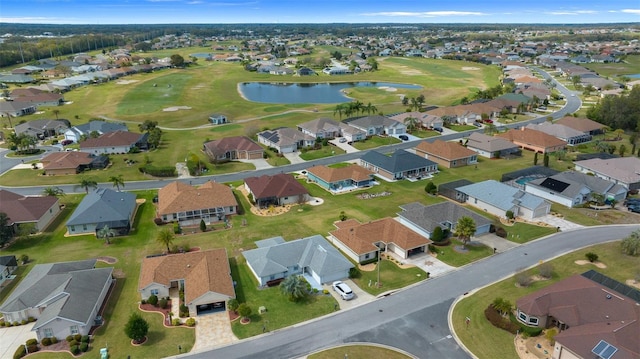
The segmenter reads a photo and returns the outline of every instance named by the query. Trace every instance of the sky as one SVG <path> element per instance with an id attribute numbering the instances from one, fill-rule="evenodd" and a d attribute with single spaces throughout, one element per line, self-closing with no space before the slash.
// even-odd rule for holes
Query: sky
<path id="1" fill-rule="evenodd" d="M 452 23 L 546 23 L 569 24 L 629 22 L 640 22 L 640 0 L 432 0 L 233 0 L 1 0 L 0 5 L 0 22 L 59 24 L 148 24 L 189 23 L 224 24 L 235 23 Z"/>

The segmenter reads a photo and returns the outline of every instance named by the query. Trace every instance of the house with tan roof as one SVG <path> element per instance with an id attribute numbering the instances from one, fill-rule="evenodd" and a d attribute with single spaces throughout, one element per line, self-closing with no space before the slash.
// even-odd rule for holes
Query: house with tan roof
<path id="1" fill-rule="evenodd" d="M 147 257 L 142 260 L 138 289 L 142 299 L 147 299 L 152 295 L 159 297 L 170 297 L 178 301 L 178 293 L 180 288 L 184 288 L 184 302 L 189 310 L 189 316 L 193 317 L 215 311 L 224 311 L 228 300 L 235 298 L 236 296 L 226 249 L 221 248 L 202 251 Z"/>
<path id="2" fill-rule="evenodd" d="M 64 104 L 64 97 L 60 94 L 54 93 L 34 88 L 20 88 L 14 89 L 11 93 L 11 98 L 16 101 L 32 104 L 37 107 L 46 106 L 58 106 Z"/>
<path id="3" fill-rule="evenodd" d="M 24 196 L 4 189 L 0 189 L 0 212 L 5 213 L 9 219 L 7 224 L 12 227 L 14 231 L 17 231 L 21 224 L 34 223 L 36 231 L 42 231 L 57 217 L 61 210 L 58 198 L 53 196 Z"/>
<path id="4" fill-rule="evenodd" d="M 477 164 L 477 153 L 465 147 L 461 144 L 457 142 L 453 142 L 438 140 L 432 142 L 424 141 L 421 142 L 414 148 L 417 155 L 418 155 L 433 161 L 447 168 L 455 168 L 465 166 L 472 164 Z"/>
<path id="5" fill-rule="evenodd" d="M 350 164 L 349 166 L 336 168 L 320 165 L 307 169 L 307 177 L 308 181 L 315 183 L 326 190 L 332 192 L 339 192 L 356 189 L 368 187 L 372 186 L 375 181 L 373 172 L 355 164 Z"/>
<path id="6" fill-rule="evenodd" d="M 85 152 L 73 152 L 53 152 L 41 159 L 44 171 L 46 175 L 71 175 L 79 173 L 87 169 L 101 169 L 106 167 L 109 162 L 109 158 L 106 156 L 95 156 L 92 154 Z"/>
<path id="7" fill-rule="evenodd" d="M 582 274 L 577 274 L 522 297 L 516 301 L 516 319 L 529 326 L 544 328 L 556 327 L 560 331 L 555 337 L 553 359 L 595 358 L 619 359 L 626 358 L 640 358 L 640 292 L 600 273 L 591 270 Z"/>
<path id="8" fill-rule="evenodd" d="M 592 120 L 585 118 L 581 118 L 569 116 L 566 116 L 554 122 L 557 124 L 560 124 L 589 135 L 593 135 L 602 134 L 604 130 L 605 126 L 602 124 Z"/>
<path id="9" fill-rule="evenodd" d="M 405 112 L 396 114 L 388 117 L 402 123 L 406 123 L 407 118 L 411 117 L 417 120 L 420 127 L 426 129 L 442 129 L 443 125 L 443 121 L 441 117 L 436 115 L 431 114 L 424 112 L 413 111 L 411 112 Z"/>
<path id="10" fill-rule="evenodd" d="M 105 133 L 96 138 L 90 138 L 80 143 L 80 151 L 91 153 L 96 155 L 103 154 L 122 154 L 129 153 L 132 148 L 136 147 L 139 149 L 147 149 L 148 132 L 143 134 L 126 131 L 114 131 Z"/>
<path id="11" fill-rule="evenodd" d="M 366 223 L 361 223 L 354 219 L 333 223 L 338 228 L 330 233 L 328 240 L 342 251 L 353 260 L 360 263 L 377 258 L 381 252 L 391 252 L 404 259 L 416 254 L 427 252 L 427 247 L 432 241 L 405 226 L 395 219 L 388 217 Z"/>
<path id="12" fill-rule="evenodd" d="M 520 129 L 511 129 L 503 133 L 495 135 L 510 141 L 523 149 L 541 153 L 550 153 L 564 149 L 567 144 L 568 143 L 544 132 L 528 128 L 523 127 Z"/>
<path id="13" fill-rule="evenodd" d="M 490 136 L 477 132 L 473 132 L 467 139 L 466 148 L 476 152 L 479 155 L 488 158 L 503 158 L 511 156 L 517 156 L 521 155 L 521 151 L 519 147 L 513 143 L 503 138 L 494 136 Z"/>
<path id="14" fill-rule="evenodd" d="M 161 218 L 164 222 L 171 222 L 178 221 L 182 226 L 198 225 L 202 219 L 208 224 L 223 220 L 229 216 L 237 214 L 238 208 L 238 204 L 232 190 L 229 186 L 211 181 L 209 181 L 199 187 L 195 187 L 179 181 L 175 181 L 158 190 L 157 217 Z"/>
<path id="15" fill-rule="evenodd" d="M 261 208 L 265 208 L 272 205 L 283 206 L 287 204 L 306 203 L 309 199 L 309 194 L 306 188 L 301 184 L 290 174 L 281 173 L 272 176 L 266 175 L 258 177 L 249 177 L 245 179 L 245 188 L 249 194 L 252 201 L 257 206 Z"/>
<path id="16" fill-rule="evenodd" d="M 247 160 L 260 159 L 264 158 L 264 149 L 258 144 L 246 136 L 233 136 L 211 141 L 204 143 L 203 149 L 212 162 L 221 162 L 237 160 Z"/>
<path id="17" fill-rule="evenodd" d="M 341 123 L 330 118 L 318 118 L 298 125 L 298 130 L 305 134 L 318 139 L 332 139 L 341 136 Z"/>

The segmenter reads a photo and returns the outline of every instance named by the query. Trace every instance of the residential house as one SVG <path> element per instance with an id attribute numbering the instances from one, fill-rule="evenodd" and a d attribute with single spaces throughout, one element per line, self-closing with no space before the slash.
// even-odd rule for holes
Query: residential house
<path id="1" fill-rule="evenodd" d="M 507 212 L 511 211 L 515 217 L 521 217 L 530 220 L 549 214 L 551 203 L 542 198 L 494 180 L 489 180 L 481 182 L 467 185 L 456 188 L 458 193 L 457 197 L 460 202 L 467 203 L 475 207 L 485 211 L 493 215 L 503 218 L 507 218 Z"/>
<path id="2" fill-rule="evenodd" d="M 218 125 L 227 123 L 228 121 L 226 116 L 222 114 L 211 114 L 208 119 L 210 123 L 215 124 L 213 125 Z"/>
<path id="3" fill-rule="evenodd" d="M 237 160 L 245 160 L 264 159 L 264 149 L 258 144 L 245 136 L 236 136 L 234 137 L 227 137 L 217 140 L 215 140 L 204 143 L 203 148 L 204 151 L 212 162 L 221 162 Z"/>
<path id="4" fill-rule="evenodd" d="M 532 194 L 563 205 L 570 208 L 583 204 L 590 200 L 594 199 L 593 195 L 596 194 L 601 196 L 608 201 L 614 200 L 621 203 L 627 196 L 627 188 L 620 184 L 616 184 L 610 181 L 595 176 L 591 176 L 584 173 L 571 171 L 565 171 L 552 176 L 534 179 L 525 183 L 525 191 Z"/>
<path id="5" fill-rule="evenodd" d="M 423 157 L 431 160 L 447 168 L 455 168 L 465 166 L 472 164 L 477 164 L 477 153 L 465 147 L 461 144 L 457 142 L 453 142 L 438 140 L 432 141 L 434 142 L 422 141 L 415 148 L 416 154 Z"/>
<path id="6" fill-rule="evenodd" d="M 368 116 L 345 120 L 348 125 L 365 132 L 367 136 L 382 135 L 398 135 L 406 133 L 406 125 L 403 123 L 384 116 L 375 115 L 373 116 Z"/>
<path id="7" fill-rule="evenodd" d="M 15 233 L 22 224 L 34 224 L 36 231 L 42 231 L 57 217 L 60 212 L 60 206 L 58 198 L 54 196 L 24 196 L 4 189 L 0 189 L 0 212 L 5 213 L 9 219 L 7 224 L 13 228 Z"/>
<path id="8" fill-rule="evenodd" d="M 147 149 L 148 132 L 143 134 L 125 131 L 114 131 L 105 133 L 96 138 L 90 138 L 80 143 L 80 151 L 91 153 L 96 155 L 103 154 L 122 154 L 129 153 L 134 147 L 140 149 Z"/>
<path id="9" fill-rule="evenodd" d="M 109 164 L 109 158 L 103 155 L 95 156 L 89 153 L 71 151 L 73 152 L 54 152 L 47 155 L 40 160 L 43 166 L 44 173 L 47 175 L 72 175 L 82 172 L 87 169 L 103 169 Z"/>
<path id="10" fill-rule="evenodd" d="M 346 139 L 349 143 L 359 141 L 364 141 L 367 137 L 367 133 L 357 128 L 341 122 L 340 124 L 341 132 L 341 136 Z"/>
<path id="11" fill-rule="evenodd" d="M 290 174 L 283 173 L 270 176 L 265 174 L 259 177 L 249 177 L 245 179 L 245 188 L 252 198 L 255 205 L 261 208 L 265 208 L 274 205 L 282 206 L 289 204 L 306 203 L 309 199 L 309 194 L 306 188 L 301 184 Z"/>
<path id="12" fill-rule="evenodd" d="M 12 275 L 18 267 L 17 260 L 15 255 L 5 255 L 0 257 L 0 288 L 4 286 L 4 282 L 12 278 Z"/>
<path id="13" fill-rule="evenodd" d="M 496 136 L 506 139 L 519 146 L 520 148 L 541 153 L 551 153 L 564 149 L 567 144 L 566 142 L 556 137 L 543 132 L 529 128 L 523 127 L 520 129 L 511 129 L 506 132 L 497 134 Z"/>
<path id="14" fill-rule="evenodd" d="M 375 174 L 387 180 L 398 180 L 406 178 L 416 178 L 429 176 L 437 172 L 437 163 L 435 162 L 404 150 L 397 150 L 389 156 L 383 154 L 375 151 L 370 151 L 366 153 L 360 159 L 360 165 L 365 168 L 371 171 Z"/>
<path id="15" fill-rule="evenodd" d="M 296 72 L 297 75 L 300 76 L 318 75 L 315 71 L 307 67 L 300 67 Z"/>
<path id="16" fill-rule="evenodd" d="M 223 248 L 159 256 L 150 256 L 142 259 L 138 288 L 141 298 L 146 300 L 152 295 L 162 298 L 171 296 L 178 300 L 179 289 L 184 288 L 184 304 L 188 308 L 189 316 L 193 317 L 215 311 L 224 311 L 229 300 L 236 297 L 233 281 L 226 249 Z"/>
<path id="17" fill-rule="evenodd" d="M 178 221 L 182 226 L 198 225 L 202 219 L 207 224 L 227 219 L 227 217 L 238 213 L 238 204 L 232 190 L 229 186 L 211 181 L 209 181 L 199 187 L 195 187 L 179 181 L 175 181 L 160 189 L 158 193 L 157 216 L 165 222 L 169 222 Z"/>
<path id="18" fill-rule="evenodd" d="M 38 341 L 47 338 L 55 337 L 63 341 L 67 336 L 76 334 L 88 335 L 91 327 L 99 323 L 100 309 L 105 301 L 108 292 L 115 280 L 112 276 L 113 267 L 95 268 L 96 259 L 89 259 L 80 261 L 36 264 L 28 274 L 18 285 L 0 307 L 0 311 L 7 322 L 20 322 L 33 317 L 36 321 L 31 331 L 35 332 Z"/>
<path id="19" fill-rule="evenodd" d="M 390 119 L 400 122 L 407 125 L 407 118 L 412 118 L 416 119 L 418 128 L 429 129 L 434 129 L 438 130 L 443 128 L 443 121 L 441 117 L 436 115 L 431 114 L 424 112 L 412 111 L 414 112 L 404 112 L 389 116 Z"/>
<path id="20" fill-rule="evenodd" d="M 430 240 L 390 217 L 372 221 L 365 223 L 361 223 L 354 219 L 333 223 L 338 228 L 331 232 L 328 238 L 333 244 L 354 261 L 360 263 L 369 261 L 378 257 L 381 252 L 391 252 L 403 259 L 406 259 L 413 255 L 427 252 L 427 246 L 432 242 Z"/>
<path id="21" fill-rule="evenodd" d="M 66 120 L 59 120 L 39 119 L 25 122 L 14 126 L 15 133 L 18 135 L 23 134 L 41 139 L 48 137 L 56 136 L 64 132 L 69 126 L 69 122 Z"/>
<path id="22" fill-rule="evenodd" d="M 586 118 L 582 118 L 567 116 L 565 116 L 554 123 L 562 125 L 592 136 L 595 135 L 602 134 L 604 130 L 605 126 L 604 125 Z"/>
<path id="23" fill-rule="evenodd" d="M 351 164 L 345 167 L 334 168 L 322 165 L 318 165 L 307 169 L 307 178 L 309 182 L 315 183 L 326 190 L 335 193 L 351 190 L 369 187 L 375 183 L 373 172 L 355 164 Z"/>
<path id="24" fill-rule="evenodd" d="M 332 67 L 328 67 L 323 69 L 323 73 L 324 73 L 328 75 L 340 75 L 353 73 L 350 71 L 348 67 L 338 66 L 334 66 Z"/>
<path id="25" fill-rule="evenodd" d="M 558 331 L 554 338 L 555 342 L 552 357 L 556 359 L 595 358 L 640 358 L 638 335 L 640 331 L 640 295 L 639 291 L 593 270 L 580 274 L 576 274 L 518 299 L 516 303 L 516 317 L 525 325 L 542 328 L 556 327 Z"/>
<path id="26" fill-rule="evenodd" d="M 436 227 L 440 227 L 444 231 L 448 231 L 454 234 L 459 219 L 463 217 L 468 217 L 473 219 L 476 225 L 475 237 L 484 234 L 489 233 L 492 221 L 481 215 L 462 206 L 450 201 L 446 201 L 437 204 L 426 206 L 418 202 L 401 205 L 402 212 L 398 213 L 398 221 L 405 226 L 425 237 L 431 238 L 432 234 Z"/>
<path id="27" fill-rule="evenodd" d="M 57 93 L 54 93 L 34 88 L 17 88 L 19 89 L 14 89 L 11 93 L 12 100 L 24 103 L 30 103 L 37 107 L 50 106 L 59 106 L 64 103 L 64 99 L 62 95 Z"/>
<path id="28" fill-rule="evenodd" d="M 521 155 L 521 151 L 517 145 L 503 138 L 494 136 L 490 136 L 477 132 L 473 132 L 467 139 L 466 148 L 476 152 L 479 155 L 488 158 L 502 158 L 512 156 L 517 156 Z"/>
<path id="29" fill-rule="evenodd" d="M 6 117 L 10 116 L 13 117 L 18 117 L 33 114 L 37 111 L 37 107 L 31 103 L 26 102 L 12 101 L 0 101 L 0 117 Z"/>
<path id="30" fill-rule="evenodd" d="M 348 278 L 350 269 L 354 267 L 339 251 L 320 235 L 316 235 L 287 242 L 280 236 L 255 242 L 258 248 L 242 252 L 249 268 L 258 281 L 260 286 L 268 286 L 277 284 L 283 279 L 292 275 L 302 275 L 315 288 L 321 288 L 321 284 L 329 284 L 335 281 Z"/>
<path id="31" fill-rule="evenodd" d="M 341 123 L 330 118 L 326 118 L 318 118 L 298 125 L 298 130 L 307 135 L 317 139 L 332 139 L 341 136 Z"/>
<path id="32" fill-rule="evenodd" d="M 574 162 L 575 170 L 581 172 L 594 175 L 617 184 L 620 184 L 631 191 L 636 190 L 640 190 L 640 158 L 634 157 L 623 157 L 621 158 L 613 158 L 603 159 L 597 158 Z"/>
<path id="33" fill-rule="evenodd" d="M 70 217 L 66 224 L 67 229 L 69 234 L 96 234 L 97 231 L 107 227 L 112 230 L 114 234 L 125 235 L 129 232 L 133 224 L 136 211 L 136 195 L 129 192 L 119 192 L 106 188 L 100 188 L 90 192 L 85 196 Z"/>
<path id="34" fill-rule="evenodd" d="M 92 133 L 96 133 L 100 135 L 110 132 L 119 131 L 129 131 L 126 125 L 122 123 L 108 122 L 100 120 L 95 120 L 84 124 L 74 126 L 64 131 L 65 140 L 69 140 L 78 143 L 83 137 L 89 138 Z"/>
<path id="35" fill-rule="evenodd" d="M 301 148 L 313 146 L 315 142 L 314 138 L 295 129 L 284 127 L 283 127 L 272 130 L 266 130 L 258 133 L 258 142 L 266 146 L 274 149 L 280 153 L 291 153 L 296 151 Z"/>
<path id="36" fill-rule="evenodd" d="M 568 145 L 572 146 L 591 141 L 592 136 L 581 131 L 576 130 L 570 127 L 555 123 L 548 122 L 544 122 L 539 124 L 528 124 L 526 128 L 532 129 L 546 133 L 559 139 L 565 141 Z"/>

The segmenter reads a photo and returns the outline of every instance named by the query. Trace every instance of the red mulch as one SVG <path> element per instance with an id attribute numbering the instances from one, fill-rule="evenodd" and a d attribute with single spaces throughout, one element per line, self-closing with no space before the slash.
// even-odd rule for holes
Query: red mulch
<path id="1" fill-rule="evenodd" d="M 167 308 L 165 309 L 160 308 L 147 303 L 145 304 L 140 304 L 140 309 L 146 312 L 156 312 L 164 315 L 164 322 L 168 321 L 169 318 L 168 313 L 171 312 L 171 301 L 167 301 Z"/>
<path id="2" fill-rule="evenodd" d="M 233 311 L 228 311 L 228 313 L 230 321 L 233 321 L 239 318 L 239 314 L 237 312 Z"/>

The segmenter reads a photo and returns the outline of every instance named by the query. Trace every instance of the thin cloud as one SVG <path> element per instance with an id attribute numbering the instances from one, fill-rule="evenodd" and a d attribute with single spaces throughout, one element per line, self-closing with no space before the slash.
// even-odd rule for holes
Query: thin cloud
<path id="1" fill-rule="evenodd" d="M 197 1 L 198 0 L 194 1 L 189 1 L 185 4 L 192 5 L 202 4 L 205 2 L 201 1 Z"/>
<path id="2" fill-rule="evenodd" d="M 592 10 L 577 10 L 573 11 L 556 11 L 546 12 L 546 14 L 553 15 L 579 15 L 592 14 L 596 14 L 599 12 Z"/>
<path id="3" fill-rule="evenodd" d="M 624 9 L 620 11 L 624 13 L 636 14 L 640 15 L 640 9 Z"/>
<path id="4" fill-rule="evenodd" d="M 368 16 L 378 16 L 401 17 L 440 17 L 463 16 L 484 16 L 489 14 L 480 12 L 458 11 L 439 11 L 417 12 L 387 12 L 365 13 L 361 15 Z"/>
<path id="5" fill-rule="evenodd" d="M 72 22 L 68 19 L 66 19 L 51 17 L 0 17 L 0 22 L 13 23 L 67 23 Z"/>

